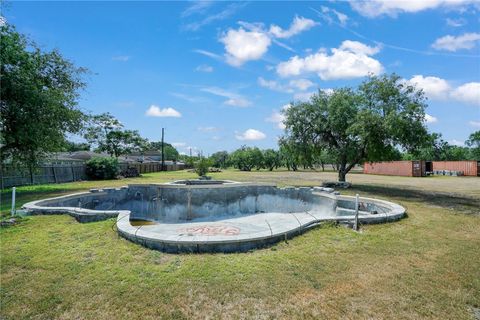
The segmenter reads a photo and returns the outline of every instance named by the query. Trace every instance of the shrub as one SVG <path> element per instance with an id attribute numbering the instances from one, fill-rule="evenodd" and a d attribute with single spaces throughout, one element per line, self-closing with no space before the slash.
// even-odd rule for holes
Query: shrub
<path id="1" fill-rule="evenodd" d="M 195 165 L 195 172 L 200 176 L 204 176 L 208 173 L 210 165 L 212 164 L 210 160 L 206 158 L 202 158 L 196 162 Z"/>
<path id="2" fill-rule="evenodd" d="M 90 180 L 100 180 L 115 179 L 117 176 L 119 171 L 118 164 L 118 160 L 113 157 L 96 157 L 91 159 L 86 162 L 86 173 Z"/>

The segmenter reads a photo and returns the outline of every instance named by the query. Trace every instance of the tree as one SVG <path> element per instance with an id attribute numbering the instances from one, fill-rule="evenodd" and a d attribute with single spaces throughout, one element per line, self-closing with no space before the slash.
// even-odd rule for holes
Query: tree
<path id="1" fill-rule="evenodd" d="M 479 131 L 473 132 L 465 143 L 466 143 L 466 145 L 470 147 L 471 158 L 475 160 L 480 161 L 480 129 Z"/>
<path id="2" fill-rule="evenodd" d="M 442 139 L 442 135 L 438 133 L 431 133 L 425 141 L 425 145 L 418 149 L 410 153 L 403 154 L 403 159 L 408 160 L 416 160 L 445 161 L 474 160 L 475 159 L 474 152 L 474 148 L 470 148 L 461 146 L 451 145 L 446 141 Z M 468 146 L 468 139 L 466 143 Z"/>
<path id="3" fill-rule="evenodd" d="M 62 151 L 70 152 L 81 151 L 90 151 L 90 144 L 86 143 L 80 143 L 69 141 L 68 140 L 64 142 L 64 146 L 62 147 Z"/>
<path id="4" fill-rule="evenodd" d="M 447 160 L 450 146 L 447 142 L 442 139 L 442 135 L 438 133 L 431 133 L 425 140 L 424 145 L 410 153 L 406 153 L 401 157 L 405 160 L 435 160 L 433 161 Z"/>
<path id="5" fill-rule="evenodd" d="M 168 143 L 165 142 L 164 145 L 165 160 L 169 160 L 176 161 L 178 160 L 180 155 L 176 148 L 172 145 Z M 151 150 L 162 151 L 162 145 L 161 141 L 157 142 L 150 142 L 147 149 Z"/>
<path id="6" fill-rule="evenodd" d="M 423 92 L 401 81 L 400 77 L 394 75 L 370 76 L 355 90 L 348 88 L 335 89 L 330 93 L 320 91 L 307 102 L 293 104 L 285 111 L 286 138 L 291 143 L 308 144 L 313 150 L 326 149 L 337 155 L 339 181 L 345 181 L 346 175 L 355 165 L 364 161 L 371 161 L 390 160 L 398 155 L 398 146 L 410 152 L 421 146 L 427 136 L 427 131 L 424 123 L 426 100 Z"/>
<path id="7" fill-rule="evenodd" d="M 50 152 L 60 151 L 64 146 L 67 133 L 77 133 L 81 130 L 85 115 L 78 108 L 79 91 L 85 87 L 85 83 L 82 78 L 87 69 L 76 67 L 73 63 L 66 59 L 56 50 L 47 52 L 43 51 L 32 41 L 17 32 L 13 26 L 5 24 L 0 27 L 0 53 L 1 71 L 0 75 L 1 89 L 0 116 L 0 158 L 4 161 L 9 161 L 27 166 L 32 174 L 33 170 L 44 157 Z"/>
<path id="8" fill-rule="evenodd" d="M 224 169 L 228 167 L 229 155 L 227 151 L 220 151 L 212 154 L 210 157 L 212 160 L 212 166 L 218 168 L 222 168 Z"/>
<path id="9" fill-rule="evenodd" d="M 339 166 L 337 162 L 335 161 L 338 161 L 338 155 L 333 151 L 335 150 L 322 149 L 318 155 L 317 154 L 316 160 L 320 165 L 322 169 L 322 171 L 325 171 L 325 164 L 329 164 L 331 165 L 338 170 Z"/>
<path id="10" fill-rule="evenodd" d="M 244 146 L 234 151 L 230 156 L 230 161 L 234 167 L 242 171 L 251 171 L 255 167 L 260 168 L 263 164 L 263 157 L 261 151 L 256 147 L 251 147 Z"/>
<path id="11" fill-rule="evenodd" d="M 264 159 L 262 151 L 257 147 L 252 147 L 254 148 L 249 148 L 247 151 L 250 155 L 254 164 L 255 169 L 258 170 L 264 168 Z"/>
<path id="12" fill-rule="evenodd" d="M 140 136 L 137 130 L 123 130 L 123 124 L 109 113 L 103 113 L 103 114 L 91 116 L 89 120 L 89 124 L 84 137 L 91 144 L 97 146 L 97 150 L 106 152 L 112 156 L 118 157 L 123 154 L 127 154 L 136 151 L 142 151 L 146 149 L 148 145 L 148 141 Z"/>
<path id="13" fill-rule="evenodd" d="M 107 134 L 106 139 L 106 143 L 99 149 L 108 153 L 112 156 L 117 157 L 134 152 L 139 152 L 144 151 L 148 144 L 147 140 L 141 137 L 137 130 L 112 130 Z"/>
<path id="14" fill-rule="evenodd" d="M 453 161 L 469 160 L 472 158 L 470 150 L 468 147 L 461 146 L 451 145 L 448 151 L 448 155 L 446 160 Z"/>
<path id="15" fill-rule="evenodd" d="M 296 171 L 297 171 L 297 162 L 298 164 L 295 148 L 295 143 L 285 137 L 281 137 L 279 141 L 279 149 L 280 159 L 283 165 L 286 166 L 289 171 L 291 170 Z"/>
<path id="16" fill-rule="evenodd" d="M 124 126 L 114 117 L 109 113 L 104 113 L 102 114 L 90 116 L 88 120 L 88 125 L 84 137 L 90 144 L 97 146 L 97 150 L 100 151 L 106 149 L 107 141 L 107 135 L 112 131 L 117 130 L 121 130 Z"/>
<path id="17" fill-rule="evenodd" d="M 181 154 L 179 157 L 180 161 L 183 161 L 185 164 L 187 169 L 188 168 L 192 168 L 194 167 L 196 162 L 200 159 L 200 157 L 185 155 L 186 154 Z"/>
<path id="18" fill-rule="evenodd" d="M 275 167 L 275 169 L 281 166 L 281 160 L 279 152 L 276 151 L 272 149 L 267 149 L 263 151 L 263 158 L 264 166 L 272 172 Z"/>

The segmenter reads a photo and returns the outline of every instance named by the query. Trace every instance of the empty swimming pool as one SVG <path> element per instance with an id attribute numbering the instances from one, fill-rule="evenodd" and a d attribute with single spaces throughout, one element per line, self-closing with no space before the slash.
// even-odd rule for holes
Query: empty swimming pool
<path id="1" fill-rule="evenodd" d="M 297 235 L 322 222 L 329 221 L 349 222 L 355 218 L 355 198 L 336 195 L 326 188 L 279 188 L 275 186 L 227 181 L 220 183 L 186 183 L 176 181 L 168 184 L 136 184 L 116 189 L 110 188 L 28 203 L 23 207 L 32 214 L 59 213 L 68 213 L 82 222 L 94 221 L 116 216 L 118 233 L 125 238 L 150 248 L 168 252 L 229 252 L 244 251 L 268 245 Z M 374 199 L 361 198 L 359 206 L 359 222 L 364 223 L 377 223 L 400 219 L 405 214 L 405 208 L 393 203 Z"/>

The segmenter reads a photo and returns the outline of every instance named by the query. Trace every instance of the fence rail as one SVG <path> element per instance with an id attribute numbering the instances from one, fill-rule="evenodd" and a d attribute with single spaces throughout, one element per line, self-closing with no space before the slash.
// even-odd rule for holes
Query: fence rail
<path id="1" fill-rule="evenodd" d="M 28 169 L 15 168 L 8 166 L 2 166 L 0 172 L 0 188 L 2 189 L 17 186 L 38 184 L 59 183 L 87 180 L 88 178 L 86 174 L 86 166 L 83 162 L 79 164 L 64 164 L 44 165 L 37 168 L 31 175 Z M 120 171 L 125 170 L 132 167 L 137 169 L 139 173 L 146 173 L 162 171 L 161 163 L 140 163 L 136 164 L 124 163 L 119 164 Z M 165 164 L 165 171 L 180 170 L 184 168 L 183 164 Z"/>

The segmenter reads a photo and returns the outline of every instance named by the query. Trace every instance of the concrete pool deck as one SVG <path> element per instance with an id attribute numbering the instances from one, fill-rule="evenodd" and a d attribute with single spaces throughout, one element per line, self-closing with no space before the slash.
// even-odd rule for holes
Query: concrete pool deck
<path id="1" fill-rule="evenodd" d="M 163 223 L 135 226 L 131 224 L 128 218 L 128 214 L 120 214 L 117 221 L 117 226 L 120 233 L 127 238 L 136 242 L 144 242 L 147 246 L 165 251 L 202 252 L 223 251 L 242 251 L 261 246 L 264 243 L 268 243 L 270 239 L 279 237 L 284 238 L 300 232 L 318 221 L 314 215 L 307 213 L 278 213 L 270 212 L 231 217 L 226 217 L 222 219 L 197 221 L 182 223 Z"/>

